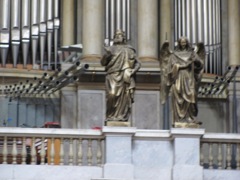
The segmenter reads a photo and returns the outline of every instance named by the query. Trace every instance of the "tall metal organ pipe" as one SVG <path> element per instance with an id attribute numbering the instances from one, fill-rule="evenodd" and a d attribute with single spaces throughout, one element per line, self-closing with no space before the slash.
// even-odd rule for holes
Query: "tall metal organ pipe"
<path id="1" fill-rule="evenodd" d="M 208 69 L 208 60 L 209 50 L 208 43 L 209 45 L 209 40 L 208 36 L 209 38 L 208 23 L 208 13 L 209 15 L 208 6 L 208 0 L 203 0 L 203 12 L 204 20 L 203 18 L 204 32 L 204 41 L 205 49 L 207 56 L 205 58 L 205 71 L 208 72 L 209 72 Z"/>
<path id="2" fill-rule="evenodd" d="M 32 39 L 31 43 L 32 55 L 32 60 L 33 68 L 35 68 L 34 66 L 36 65 L 37 53 L 38 44 L 39 38 L 39 25 L 38 27 L 39 21 L 39 7 L 38 9 L 39 4 L 39 0 L 31 0 L 31 41 Z"/>
<path id="3" fill-rule="evenodd" d="M 22 16 L 21 15 L 22 25 L 22 37 L 21 42 L 22 40 L 22 46 L 23 62 L 23 67 L 26 68 L 27 64 L 28 53 L 29 51 L 30 35 L 30 0 L 22 0 L 22 12 L 21 10 Z"/>
<path id="4" fill-rule="evenodd" d="M 52 68 L 51 67 L 51 57 L 52 51 L 51 53 L 53 34 L 53 0 L 48 0 L 47 3 L 47 47 L 48 51 L 47 49 L 48 65 L 48 69 Z"/>
<path id="5" fill-rule="evenodd" d="M 178 37 L 181 37 L 182 35 L 182 21 L 181 10 L 182 12 L 181 4 L 182 0 L 178 0 L 178 13 L 177 11 L 178 15 Z"/>
<path id="6" fill-rule="evenodd" d="M 197 0 L 197 8 L 198 6 L 197 11 L 197 21 L 198 37 L 198 42 L 203 42 L 204 38 L 203 40 L 203 32 L 204 28 L 203 21 L 203 4 L 202 0 Z"/>
<path id="7" fill-rule="evenodd" d="M 13 63 L 13 67 L 16 67 L 17 65 L 18 55 L 20 43 L 20 0 L 11 0 L 11 45 L 12 51 Z"/>
<path id="8" fill-rule="evenodd" d="M 181 36 L 186 36 L 186 3 L 185 2 L 187 1 L 183 0 L 182 3 L 182 32 Z"/>
<path id="9" fill-rule="evenodd" d="M 187 36 L 190 42 L 191 42 L 192 38 L 191 40 L 191 23 L 192 25 L 191 18 L 191 2 L 190 4 L 191 0 L 186 0 L 186 12 L 187 20 L 186 18 L 187 24 L 186 22 L 187 30 Z"/>
<path id="10" fill-rule="evenodd" d="M 0 3 L 0 14 L 1 12 L 0 21 L 0 50 L 1 54 L 2 66 L 5 67 L 6 65 L 7 56 L 9 47 L 10 31 L 10 1 L 8 0 L 1 0 Z"/>
<path id="11" fill-rule="evenodd" d="M 192 34 L 191 32 L 192 36 L 192 43 L 195 44 L 196 44 L 197 40 L 197 35 L 198 31 L 197 24 L 196 19 L 197 21 L 196 10 L 197 12 L 196 0 L 192 0 L 191 3 L 191 12 L 190 16 L 191 15 L 192 22 L 191 26 L 192 24 L 192 31 L 191 29 Z"/>
<path id="12" fill-rule="evenodd" d="M 115 28 L 115 22 L 116 24 L 115 19 L 115 15 L 116 17 L 115 10 L 115 0 L 110 0 L 110 27 L 107 28 L 110 28 L 110 39 L 113 39 Z"/>
<path id="13" fill-rule="evenodd" d="M 54 68 L 56 71 L 57 67 L 57 59 L 58 55 L 57 57 L 58 53 L 57 55 L 58 41 L 58 37 L 60 25 L 59 12 L 59 0 L 54 0 Z"/>
<path id="14" fill-rule="evenodd" d="M 39 16 L 39 21 L 40 25 L 39 23 L 40 35 L 40 63 L 41 63 L 40 65 L 41 69 L 44 69 L 44 55 L 45 51 L 46 35 L 47 30 L 46 23 L 46 11 L 45 13 L 46 7 L 46 0 L 40 0 L 39 9 L 40 9 Z"/>

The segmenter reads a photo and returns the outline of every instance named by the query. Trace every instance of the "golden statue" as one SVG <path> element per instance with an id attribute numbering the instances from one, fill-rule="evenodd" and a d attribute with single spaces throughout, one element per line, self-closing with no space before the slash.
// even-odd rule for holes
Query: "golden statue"
<path id="1" fill-rule="evenodd" d="M 178 41 L 177 46 L 173 52 L 169 50 L 169 43 L 165 42 L 162 46 L 160 52 L 161 83 L 161 101 L 163 105 L 168 97 L 170 91 L 171 92 L 172 102 L 173 123 L 173 127 L 197 127 L 202 123 L 196 119 L 198 112 L 197 101 L 198 87 L 203 73 L 204 67 L 205 52 L 203 43 L 198 43 L 195 50 L 191 47 L 186 37 L 181 37 Z"/>
<path id="2" fill-rule="evenodd" d="M 126 44 L 125 34 L 122 30 L 118 30 L 115 32 L 113 45 L 105 47 L 106 52 L 102 58 L 101 63 L 106 69 L 106 98 L 107 104 L 106 117 L 106 121 L 128 121 L 131 111 L 133 101 L 134 103 L 135 80 L 134 76 L 139 69 L 140 68 L 140 64 L 136 57 L 136 52 L 134 48 Z"/>

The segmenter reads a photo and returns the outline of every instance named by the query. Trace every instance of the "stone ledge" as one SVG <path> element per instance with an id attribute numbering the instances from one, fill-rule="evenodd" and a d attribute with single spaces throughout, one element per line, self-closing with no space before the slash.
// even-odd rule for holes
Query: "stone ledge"
<path id="1" fill-rule="evenodd" d="M 205 132 L 205 129 L 201 129 L 189 128 L 172 128 L 170 131 L 171 135 L 174 137 L 199 137 L 203 136 Z"/>

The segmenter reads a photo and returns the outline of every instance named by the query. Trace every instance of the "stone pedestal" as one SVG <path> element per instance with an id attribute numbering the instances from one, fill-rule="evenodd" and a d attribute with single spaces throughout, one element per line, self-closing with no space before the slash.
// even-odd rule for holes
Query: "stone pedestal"
<path id="1" fill-rule="evenodd" d="M 173 180 L 203 180 L 203 168 L 200 164 L 200 137 L 204 134 L 205 130 L 203 129 L 178 128 L 173 128 L 172 130 L 171 128 L 171 133 L 174 140 L 173 139 L 174 149 L 174 157 L 173 176 Z"/>
<path id="2" fill-rule="evenodd" d="M 136 132 L 136 128 L 134 127 L 108 127 L 104 126 L 102 130 L 106 137 L 105 144 L 106 145 L 105 150 L 106 163 L 104 166 L 103 172 L 104 178 L 116 178 L 116 179 L 120 177 L 123 179 L 130 179 L 128 180 L 134 179 L 134 168 L 132 162 L 132 137 L 135 132 Z"/>
<path id="3" fill-rule="evenodd" d="M 192 123 L 187 123 L 179 122 L 175 122 L 174 125 L 175 128 L 200 128 L 200 124 Z"/>
<path id="4" fill-rule="evenodd" d="M 116 121 L 109 121 L 105 122 L 106 127 L 107 126 L 111 126 L 124 127 L 130 127 L 131 125 L 131 123 L 130 122 Z"/>

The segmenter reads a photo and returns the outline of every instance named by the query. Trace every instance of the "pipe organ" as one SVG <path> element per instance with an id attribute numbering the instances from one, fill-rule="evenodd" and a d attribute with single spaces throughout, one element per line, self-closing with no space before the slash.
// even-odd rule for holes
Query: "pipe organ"
<path id="1" fill-rule="evenodd" d="M 125 33 L 127 40 L 131 39 L 130 38 L 130 0 L 105 0 L 105 38 L 106 42 L 104 43 L 109 44 L 113 39 L 113 38 L 115 30 L 120 29 L 122 29 Z"/>
<path id="2" fill-rule="evenodd" d="M 1 66 L 5 67 L 7 63 L 13 64 L 13 68 L 17 66 L 17 64 L 22 64 L 25 69 L 28 64 L 32 64 L 33 68 L 37 68 L 39 64 L 41 69 L 52 69 L 52 66 L 57 67 L 57 48 L 59 39 L 58 36 L 60 24 L 59 13 L 59 0 L 0 0 L 0 10 L 1 14 L 0 19 L 0 48 Z M 8 58 L 10 51 L 12 58 Z"/>
<path id="3" fill-rule="evenodd" d="M 199 42 L 204 42 L 205 48 L 207 55 L 205 61 L 205 72 L 209 73 L 222 75 L 222 69 L 221 42 L 221 17 L 220 13 L 221 9 L 221 0 L 174 0 L 174 10 L 175 8 L 174 17 L 174 25 L 175 23 L 174 35 L 175 43 L 180 36 L 186 36 L 189 40 L 193 46 Z"/>

